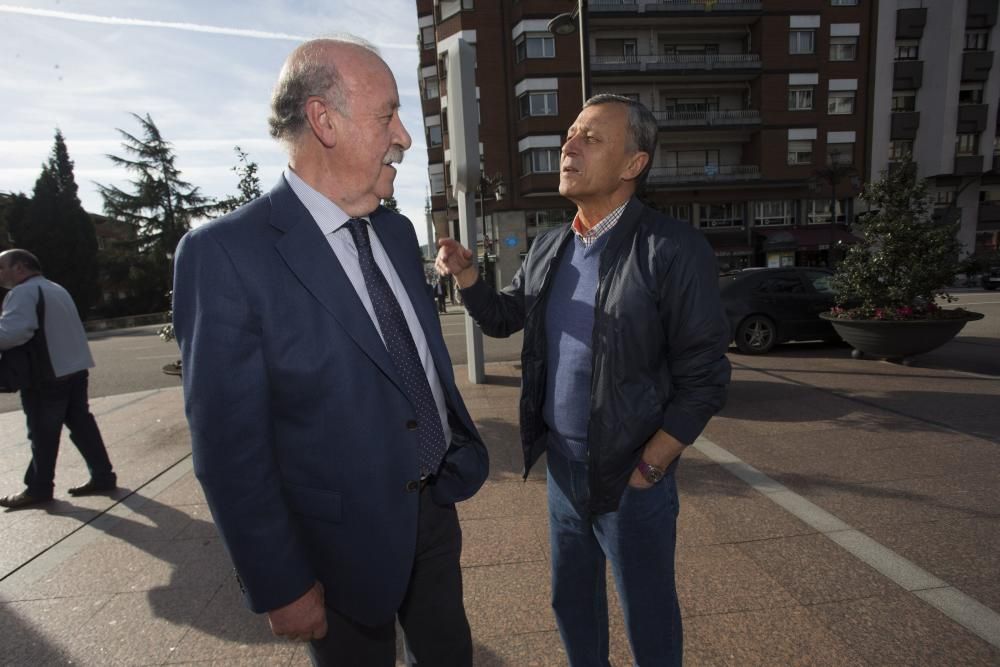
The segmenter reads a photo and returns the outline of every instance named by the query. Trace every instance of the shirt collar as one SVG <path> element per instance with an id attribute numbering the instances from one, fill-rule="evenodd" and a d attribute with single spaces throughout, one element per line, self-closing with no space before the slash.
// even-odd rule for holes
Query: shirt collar
<path id="1" fill-rule="evenodd" d="M 285 180 L 313 218 L 325 236 L 332 234 L 345 225 L 352 218 L 327 197 L 315 189 L 298 176 L 290 166 L 286 166 L 283 173 Z M 367 220 L 369 216 L 361 216 Z"/>
<path id="2" fill-rule="evenodd" d="M 611 230 L 620 219 L 627 205 L 629 200 L 625 200 L 620 206 L 613 210 L 598 223 L 588 230 L 584 229 L 579 217 L 579 211 L 572 224 L 572 228 L 577 238 L 586 246 L 590 246 L 602 235 Z"/>

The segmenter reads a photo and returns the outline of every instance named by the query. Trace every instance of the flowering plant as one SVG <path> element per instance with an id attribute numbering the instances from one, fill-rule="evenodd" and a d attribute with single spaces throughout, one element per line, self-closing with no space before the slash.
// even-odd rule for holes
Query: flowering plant
<path id="1" fill-rule="evenodd" d="M 850 248 L 831 281 L 837 304 L 830 312 L 831 316 L 841 319 L 899 320 L 963 318 L 967 311 L 940 309 L 935 302 L 939 297 L 950 303 L 953 299 L 943 287 L 951 284 L 959 268 L 960 243 L 957 238 L 957 223 L 933 221 L 925 180 L 917 178 L 917 167 L 912 161 L 907 160 L 895 165 L 877 181 L 867 184 L 862 195 L 871 212 L 859 224 L 862 234 L 861 240 Z"/>

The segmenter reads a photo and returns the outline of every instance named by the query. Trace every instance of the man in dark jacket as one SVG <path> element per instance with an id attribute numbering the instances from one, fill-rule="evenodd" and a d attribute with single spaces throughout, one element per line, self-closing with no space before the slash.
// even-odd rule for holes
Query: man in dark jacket
<path id="1" fill-rule="evenodd" d="M 702 235 L 687 224 L 662 216 L 634 197 L 649 172 L 658 135 L 655 117 L 639 103 L 621 96 L 599 95 L 589 99 L 567 134 L 561 157 L 560 192 L 579 207 L 573 224 L 538 236 L 511 285 L 498 294 L 479 279 L 469 251 L 450 239 L 441 240 L 436 269 L 457 279 L 466 307 L 487 335 L 504 337 L 524 328 L 522 396 L 520 410 L 526 473 L 543 452 L 547 452 L 554 613 L 572 666 L 608 666 L 608 625 L 605 562 L 611 563 L 635 660 L 638 665 L 681 665 L 682 658 L 681 620 L 673 573 L 678 501 L 675 474 L 679 455 L 723 404 L 731 370 L 725 354 L 731 336 L 718 293 L 716 259 Z"/>

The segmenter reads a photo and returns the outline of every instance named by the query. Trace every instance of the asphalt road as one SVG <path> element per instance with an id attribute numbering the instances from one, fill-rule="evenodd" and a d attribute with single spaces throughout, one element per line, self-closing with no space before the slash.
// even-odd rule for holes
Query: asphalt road
<path id="1" fill-rule="evenodd" d="M 134 392 L 158 388 L 179 386 L 180 378 L 162 373 L 162 366 L 179 358 L 176 343 L 164 343 L 157 335 L 158 325 L 90 334 L 91 347 L 97 367 L 91 371 L 90 396 L 95 397 Z M 958 299 L 952 304 L 985 314 L 985 319 L 967 325 L 958 337 L 938 352 L 933 352 L 919 358 L 918 363 L 933 366 L 947 365 L 958 370 L 1000 377 L 1000 292 L 964 290 L 953 295 Z M 442 329 L 454 364 L 466 364 L 465 318 L 461 310 L 454 309 L 442 317 Z M 518 360 L 523 336 L 519 333 L 506 339 L 495 339 L 483 336 L 486 362 Z M 0 413 L 20 409 L 18 394 L 0 394 Z"/>

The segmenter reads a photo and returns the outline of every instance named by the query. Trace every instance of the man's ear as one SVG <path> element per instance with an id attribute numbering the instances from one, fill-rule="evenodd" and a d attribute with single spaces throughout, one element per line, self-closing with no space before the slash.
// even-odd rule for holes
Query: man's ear
<path id="1" fill-rule="evenodd" d="M 643 151 L 637 151 L 630 159 L 628 164 L 622 175 L 622 180 L 635 180 L 642 172 L 648 163 L 650 158 L 649 154 Z"/>
<path id="2" fill-rule="evenodd" d="M 332 148 L 336 145 L 338 125 L 338 113 L 324 100 L 320 97 L 310 97 L 307 101 L 305 107 L 305 114 L 307 122 L 318 141 L 326 148 Z"/>

